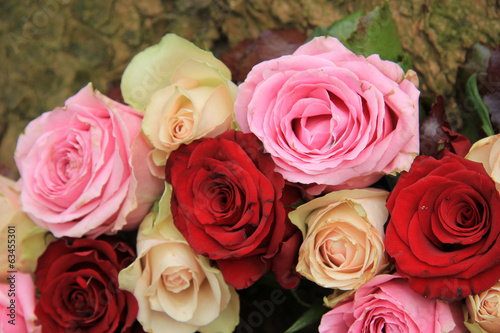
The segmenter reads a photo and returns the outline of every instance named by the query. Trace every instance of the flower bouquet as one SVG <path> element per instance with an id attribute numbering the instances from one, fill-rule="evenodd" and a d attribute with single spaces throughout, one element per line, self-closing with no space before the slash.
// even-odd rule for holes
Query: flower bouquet
<path id="1" fill-rule="evenodd" d="M 21 179 L 0 178 L 1 236 L 6 247 L 2 252 L 1 313 L 0 332 L 336 332 L 492 332 L 500 331 L 500 249 L 499 138 L 494 118 L 498 105 L 498 85 L 487 91 L 475 74 L 469 75 L 465 95 L 474 106 L 468 138 L 451 130 L 440 96 L 428 112 L 419 105 L 419 80 L 394 35 L 389 15 L 382 15 L 385 7 L 370 13 L 372 22 L 379 23 L 377 38 L 384 34 L 396 46 L 389 50 L 358 32 L 373 29 L 358 13 L 317 31 L 293 51 L 256 62 L 240 83 L 231 81 L 230 54 L 225 61 L 172 33 L 132 58 L 120 81 L 123 100 L 109 98 L 88 84 L 60 106 L 33 120 L 18 139 L 15 158 Z M 498 52 L 477 47 L 490 55 L 484 71 L 498 83 Z"/>

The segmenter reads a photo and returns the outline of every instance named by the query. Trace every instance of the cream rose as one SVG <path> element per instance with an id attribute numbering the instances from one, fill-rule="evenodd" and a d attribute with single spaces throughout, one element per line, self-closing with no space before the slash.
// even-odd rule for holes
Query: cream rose
<path id="1" fill-rule="evenodd" d="M 211 53 L 203 50 L 186 40 L 174 34 L 166 34 L 159 43 L 148 48 L 134 57 L 123 74 L 121 88 L 125 101 L 144 113 L 142 128 L 154 149 L 149 155 L 148 161 L 153 174 L 164 179 L 164 167 L 169 153 L 181 145 L 206 136 L 214 137 L 231 128 L 233 117 L 233 110 L 237 87 L 231 80 L 231 74 L 228 68 Z"/>
<path id="2" fill-rule="evenodd" d="M 495 135 L 487 137 L 480 140 L 474 143 L 466 156 L 466 158 L 473 161 L 482 163 L 486 171 L 496 183 L 496 187 L 500 192 L 500 134 Z"/>
<path id="3" fill-rule="evenodd" d="M 388 259 L 384 246 L 384 232 L 383 227 L 388 217 L 388 213 L 385 204 L 388 193 L 382 190 L 374 189 L 362 189 L 358 190 L 345 190 L 332 192 L 300 206 L 289 214 L 291 221 L 301 229 L 304 239 L 299 251 L 299 260 L 297 266 L 297 271 L 307 278 L 321 286 L 329 288 L 338 288 L 344 290 L 356 289 L 386 268 L 388 264 Z"/>
<path id="4" fill-rule="evenodd" d="M 171 187 L 167 185 L 164 195 L 159 203 L 159 208 L 148 215 L 140 225 L 137 242 L 138 257 L 130 266 L 119 273 L 120 288 L 133 292 L 139 304 L 138 319 L 145 331 L 154 333 L 159 332 L 164 332 L 167 327 L 169 331 L 182 333 L 186 332 L 216 333 L 232 332 L 238 323 L 239 319 L 239 298 L 234 289 L 225 282 L 222 275 L 218 269 L 211 267 L 209 260 L 204 257 L 196 255 L 174 225 L 170 209 Z"/>
<path id="5" fill-rule="evenodd" d="M 500 332 L 500 280 L 491 288 L 477 295 L 470 295 L 466 300 L 465 323 L 470 332 L 477 333 Z"/>
<path id="6" fill-rule="evenodd" d="M 9 273 L 6 272 L 14 270 L 27 273 L 33 273 L 36 267 L 38 256 L 44 251 L 47 246 L 54 238 L 48 231 L 36 225 L 21 209 L 21 205 L 19 200 L 20 192 L 20 183 L 14 181 L 0 175 L 0 243 L 5 245 L 4 251 L 0 251 L 0 280 L 4 282 Z M 10 268 L 12 263 L 14 269 Z"/>

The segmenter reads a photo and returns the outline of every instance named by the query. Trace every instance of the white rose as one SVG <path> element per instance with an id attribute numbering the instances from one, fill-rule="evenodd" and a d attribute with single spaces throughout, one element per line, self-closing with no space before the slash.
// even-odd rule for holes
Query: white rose
<path id="1" fill-rule="evenodd" d="M 188 41 L 174 34 L 166 34 L 158 44 L 153 45 L 135 56 L 126 68 L 122 78 L 121 88 L 125 101 L 144 113 L 142 129 L 154 149 L 149 155 L 148 163 L 153 174 L 160 178 L 164 178 L 164 167 L 169 153 L 182 145 L 203 137 L 214 137 L 232 128 L 234 101 L 236 97 L 237 87 L 231 80 L 231 74 L 228 68 L 210 52 L 204 51 Z"/>
<path id="2" fill-rule="evenodd" d="M 195 254 L 178 230 L 174 227 L 170 208 L 171 188 L 168 184 L 165 192 L 159 203 L 159 209 L 149 214 L 140 225 L 137 243 L 138 257 L 131 265 L 119 273 L 120 288 L 134 293 L 139 305 L 138 319 L 146 332 L 164 332 L 167 327 L 169 331 L 181 333 L 189 333 L 197 331 L 204 333 L 231 333 L 239 322 L 239 298 L 234 289 L 225 282 L 221 273 L 218 269 L 211 267 L 208 259 Z"/>

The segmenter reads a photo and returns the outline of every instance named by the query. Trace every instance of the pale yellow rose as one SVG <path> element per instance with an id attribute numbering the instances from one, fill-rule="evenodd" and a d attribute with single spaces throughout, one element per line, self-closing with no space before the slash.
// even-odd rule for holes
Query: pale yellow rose
<path id="1" fill-rule="evenodd" d="M 468 154 L 466 155 L 466 159 L 482 163 L 486 171 L 496 183 L 496 187 L 500 192 L 500 134 L 490 136 L 482 139 L 474 143 L 470 149 Z"/>
<path id="2" fill-rule="evenodd" d="M 138 319 L 145 331 L 156 333 L 165 331 L 181 333 L 189 333 L 197 331 L 204 333 L 219 333 L 232 332 L 239 321 L 239 300 L 237 292 L 225 282 L 221 273 L 218 269 L 211 267 L 209 260 L 205 257 L 196 255 L 174 225 L 170 209 L 171 187 L 167 184 L 165 192 L 154 212 L 150 213 L 140 225 L 137 242 L 138 257 L 132 264 L 119 273 L 120 288 L 132 292 L 138 301 L 139 306 Z"/>
<path id="3" fill-rule="evenodd" d="M 384 225 L 388 217 L 388 213 L 385 204 L 388 192 L 376 189 L 360 189 L 358 190 L 345 190 L 332 192 L 300 206 L 289 214 L 290 219 L 303 232 L 304 240 L 299 251 L 297 270 L 303 276 L 323 287 L 350 290 L 357 288 L 385 269 L 388 265 L 388 257 L 385 251 L 384 242 Z"/>
<path id="4" fill-rule="evenodd" d="M 465 320 L 465 324 L 471 333 L 485 333 L 500 332 L 500 280 L 491 288 L 477 295 L 471 295 L 466 299 Z"/>
<path id="5" fill-rule="evenodd" d="M 233 110 L 237 87 L 232 81 L 229 69 L 210 52 L 204 51 L 188 41 L 174 34 L 166 34 L 158 44 L 153 45 L 135 56 L 127 67 L 123 75 L 121 85 L 122 93 L 125 101 L 144 113 L 142 129 L 154 149 L 149 156 L 150 169 L 157 177 L 164 178 L 164 167 L 169 153 L 182 145 L 203 137 L 214 137 L 231 128 L 233 120 Z"/>
<path id="6" fill-rule="evenodd" d="M 0 251 L 0 278 L 3 282 L 8 275 L 8 271 L 18 271 L 26 273 L 33 273 L 36 267 L 37 259 L 44 251 L 47 246 L 54 238 L 48 231 L 36 225 L 21 209 L 21 205 L 19 200 L 20 192 L 20 184 L 10 179 L 0 175 L 0 244 L 5 244 L 5 248 Z"/>

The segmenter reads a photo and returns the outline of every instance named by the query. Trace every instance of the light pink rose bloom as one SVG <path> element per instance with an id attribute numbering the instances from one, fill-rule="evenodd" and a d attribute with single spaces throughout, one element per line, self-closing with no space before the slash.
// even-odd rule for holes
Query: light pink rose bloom
<path id="1" fill-rule="evenodd" d="M 0 329 L 0 333 L 36 333 L 41 332 L 41 327 L 35 324 L 36 318 L 34 311 L 36 301 L 35 292 L 35 286 L 30 274 L 19 272 L 13 275 L 14 279 L 0 282 L 0 310 L 1 314 Z M 11 285 L 12 281 L 15 285 L 14 289 Z"/>
<path id="2" fill-rule="evenodd" d="M 298 48 L 293 54 L 260 63 L 253 68 L 244 83 L 239 86 L 235 107 L 236 120 L 243 132 L 252 132 L 262 141 L 267 152 L 271 154 L 277 166 L 277 170 L 289 181 L 310 184 L 340 185 L 336 188 L 362 188 L 375 182 L 384 174 L 391 174 L 408 169 L 419 150 L 418 123 L 418 81 L 413 70 L 405 74 L 399 65 L 389 61 L 382 61 L 378 55 L 372 55 L 367 58 L 355 55 L 333 37 L 318 37 Z"/>
<path id="3" fill-rule="evenodd" d="M 95 237 L 104 233 L 112 234 L 118 231 L 135 229 L 149 210 L 153 201 L 161 195 L 164 186 L 162 182 L 151 175 L 145 161 L 150 150 L 144 138 L 139 134 L 142 118 L 140 113 L 129 107 L 116 102 L 99 93 L 89 84 L 72 97 L 67 100 L 63 108 L 59 107 L 43 114 L 28 124 L 23 135 L 19 138 L 15 155 L 15 159 L 23 182 L 21 200 L 23 209 L 38 225 L 49 230 L 57 237 L 65 236 L 78 237 L 86 236 Z"/>
<path id="4" fill-rule="evenodd" d="M 468 332 L 463 323 L 464 319 L 460 302 L 449 303 L 439 300 L 425 298 L 411 290 L 406 279 L 396 275 L 378 275 L 362 286 L 350 297 L 336 304 L 332 310 L 323 315 L 319 329 L 320 333 L 332 332 L 336 333 L 349 332 L 369 332 L 427 333 Z"/>

